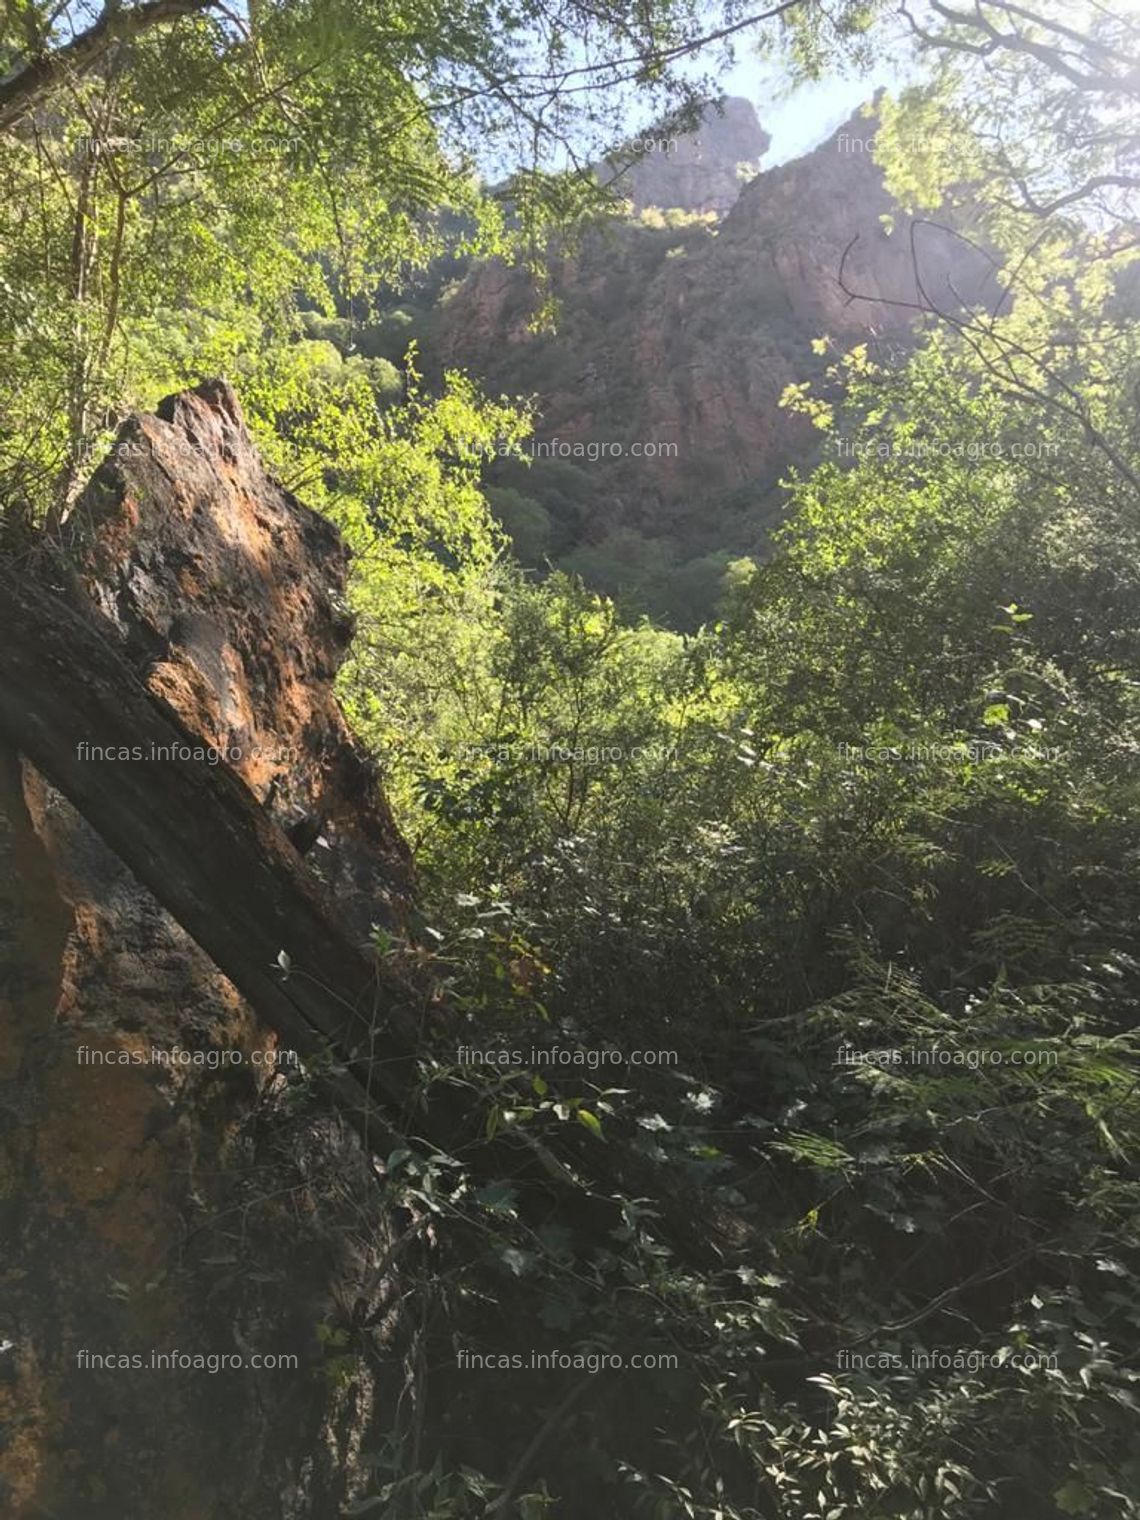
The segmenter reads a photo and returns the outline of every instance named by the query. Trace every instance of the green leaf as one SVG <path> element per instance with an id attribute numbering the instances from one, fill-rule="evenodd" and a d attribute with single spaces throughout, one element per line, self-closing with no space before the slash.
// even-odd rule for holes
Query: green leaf
<path id="1" fill-rule="evenodd" d="M 1053 1493 L 1053 1499 L 1058 1508 L 1067 1514 L 1085 1516 L 1095 1514 L 1096 1496 L 1078 1477 L 1071 1477 Z"/>
<path id="2" fill-rule="evenodd" d="M 486 1184 L 474 1193 L 475 1201 L 482 1207 L 493 1213 L 507 1217 L 513 1217 L 515 1213 L 515 1205 L 518 1195 L 517 1189 L 505 1180 L 496 1180 Z"/>

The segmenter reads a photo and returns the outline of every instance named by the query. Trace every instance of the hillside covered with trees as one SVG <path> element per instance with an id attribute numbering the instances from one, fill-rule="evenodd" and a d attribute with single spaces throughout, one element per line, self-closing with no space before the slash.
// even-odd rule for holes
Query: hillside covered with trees
<path id="1" fill-rule="evenodd" d="M 1140 819 L 1140 20 L 1125 0 L 721 3 L 431 0 L 13 0 L 0 21 L 0 1511 L 21 1520 L 619 1520 L 1138 1520 Z M 890 57 L 899 83 L 797 162 L 724 172 L 756 120 L 730 99 L 747 62 L 796 86 L 860 78 Z M 701 132 L 727 146 L 702 191 Z"/>

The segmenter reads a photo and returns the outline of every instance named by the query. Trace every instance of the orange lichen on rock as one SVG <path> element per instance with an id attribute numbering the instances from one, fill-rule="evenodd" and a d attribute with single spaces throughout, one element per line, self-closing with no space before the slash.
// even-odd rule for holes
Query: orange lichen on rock
<path id="1" fill-rule="evenodd" d="M 291 1374 L 217 1376 L 107 1370 L 80 1365 L 82 1352 L 305 1350 L 306 1303 L 329 1296 L 340 1277 L 358 1212 L 342 1202 L 353 1165 L 371 1189 L 372 1175 L 340 1127 L 304 1121 L 302 1166 L 278 1135 L 292 1111 L 269 1100 L 286 1086 L 269 1056 L 277 1043 L 228 980 L 75 811 L 31 766 L 0 755 L 0 1151 L 0 1242 L 19 1265 L 0 1265 L 0 1346 L 10 1343 L 0 1374 L 0 1512 L 25 1520 L 55 1514 L 199 1520 L 224 1512 L 277 1520 L 282 1492 L 296 1495 L 292 1514 L 338 1513 L 359 1477 L 355 1437 L 339 1416 L 340 1400 L 370 1401 L 367 1373 L 339 1394 L 321 1375 L 317 1352 Z M 351 628 L 341 608 L 348 556 L 334 528 L 289 495 L 263 470 L 230 387 L 216 382 L 163 403 L 159 416 L 130 418 L 73 514 L 74 597 L 100 637 L 113 638 L 141 681 L 176 716 L 202 767 L 229 766 L 285 829 L 302 816 L 327 819 L 314 889 L 331 895 L 344 922 L 398 919 L 410 884 L 410 862 L 372 767 L 349 735 L 332 688 Z M 162 756 L 92 753 L 86 764 L 161 766 Z M 173 1050 L 240 1055 L 214 1066 L 169 1060 Z M 326 1212 L 344 1207 L 334 1227 L 320 1234 Z"/>

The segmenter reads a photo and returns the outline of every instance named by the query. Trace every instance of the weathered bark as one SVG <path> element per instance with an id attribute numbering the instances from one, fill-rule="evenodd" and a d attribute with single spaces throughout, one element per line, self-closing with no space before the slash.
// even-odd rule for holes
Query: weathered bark
<path id="1" fill-rule="evenodd" d="M 482 1116 L 468 1094 L 443 1082 L 434 1086 L 430 1104 L 416 1108 L 418 1028 L 406 991 L 344 935 L 292 847 L 233 773 L 177 754 L 200 743 L 140 682 L 109 640 L 64 601 L 0 568 L 0 732 L 52 781 L 231 980 L 284 1043 L 311 1057 L 329 1056 L 348 1069 L 342 1076 L 322 1076 L 318 1082 L 367 1144 L 376 1150 L 415 1137 L 455 1154 L 478 1140 L 470 1159 L 474 1172 L 492 1176 L 531 1170 L 547 1188 L 562 1176 L 557 1158 L 522 1134 L 482 1139 Z M 567 1216 L 599 1239 L 620 1220 L 612 1195 L 653 1189 L 674 1247 L 695 1260 L 715 1261 L 719 1255 L 713 1221 L 695 1233 L 683 1200 L 671 1196 L 657 1171 L 618 1143 L 604 1148 L 570 1125 L 557 1144 L 569 1162 L 593 1175 L 605 1196 L 565 1188 Z M 94 762 L 88 756 L 101 751 L 172 754 L 160 763 Z"/>
<path id="2" fill-rule="evenodd" d="M 350 1074 L 319 1079 L 368 1144 L 378 1146 L 417 1132 L 440 1144 L 454 1143 L 462 1118 L 454 1100 L 443 1099 L 428 1113 L 415 1114 L 409 1101 L 416 1087 L 416 1021 L 402 990 L 341 930 L 293 848 L 234 774 L 192 755 L 202 742 L 145 688 L 122 656 L 91 622 L 42 587 L 0 568 L 0 732 L 60 790 L 257 1009 L 285 1042 L 310 1058 L 329 1055 L 349 1066 Z M 107 753 L 140 758 L 101 759 Z"/>

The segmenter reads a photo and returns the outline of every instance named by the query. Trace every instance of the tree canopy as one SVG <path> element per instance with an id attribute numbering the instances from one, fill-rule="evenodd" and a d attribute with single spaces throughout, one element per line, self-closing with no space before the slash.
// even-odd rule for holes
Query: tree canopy
<path id="1" fill-rule="evenodd" d="M 602 1375 L 551 1392 L 517 1462 L 491 1469 L 452 1459 L 397 1410 L 364 1512 L 422 1516 L 630 1514 L 660 1520 L 1137 1520 L 1138 1122 L 1136 1004 L 1140 989 L 1140 433 L 1137 429 L 1140 21 L 1121 3 L 775 6 L 402 0 L 153 0 L 104 8 L 18 0 L 0 30 L 0 489 L 8 553 L 66 555 L 68 513 L 125 411 L 211 373 L 234 381 L 271 467 L 350 541 L 356 633 L 340 694 L 353 726 L 376 755 L 422 876 L 420 916 L 405 945 L 378 935 L 379 954 L 414 956 L 446 990 L 456 1021 L 424 1039 L 419 1078 L 476 1093 L 487 1132 L 627 1141 L 646 1166 L 678 1178 L 734 1245 L 712 1268 L 681 1259 L 641 1193 L 610 1199 L 623 1222 L 601 1246 L 521 1212 L 512 1178 L 472 1180 L 456 1158 L 400 1147 L 388 1159 L 388 1202 L 430 1213 L 446 1265 L 418 1281 L 435 1353 L 450 1355 L 449 1324 L 479 1304 L 485 1353 L 512 1354 L 537 1324 L 580 1354 L 671 1354 L 680 1368 L 644 1377 L 644 1408 Z M 535 576 L 515 561 L 481 484 L 489 457 L 520 452 L 534 419 L 527 398 L 488 397 L 463 373 L 428 387 L 411 348 L 399 362 L 353 348 L 381 286 L 394 289 L 446 249 L 541 264 L 549 237 L 569 238 L 608 198 L 584 167 L 627 118 L 630 97 L 684 120 L 728 47 L 758 38 L 806 78 L 903 48 L 910 82 L 874 103 L 875 151 L 898 202 L 968 241 L 993 270 L 990 298 L 946 307 L 928 296 L 915 237 L 914 342 L 903 352 L 816 335 L 822 378 L 788 388 L 783 404 L 815 423 L 823 459 L 785 481 L 786 515 L 769 560 L 720 562 L 717 618 L 685 635 L 624 613 L 573 575 Z M 539 1065 L 475 1070 L 456 1056 L 456 1029 L 469 1047 L 608 1051 L 614 1062 L 555 1090 Z M 502 488 L 505 507 L 541 547 L 547 529 L 524 492 Z M 501 1395 L 504 1421 L 536 1419 Z M 674 1055 L 635 1070 L 630 1051 Z"/>

